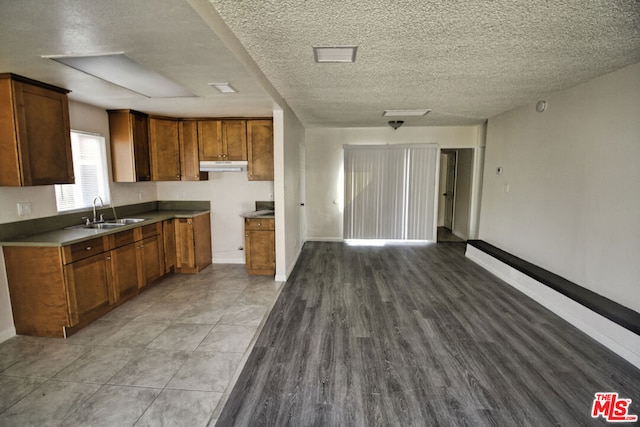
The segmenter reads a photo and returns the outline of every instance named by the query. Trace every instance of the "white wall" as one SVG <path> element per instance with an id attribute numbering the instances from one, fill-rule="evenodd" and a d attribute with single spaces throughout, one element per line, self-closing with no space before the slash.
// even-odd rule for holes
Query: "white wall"
<path id="1" fill-rule="evenodd" d="M 469 228 L 471 207 L 473 175 L 473 150 L 469 149 L 457 150 L 457 164 L 455 196 L 455 205 L 453 233 L 459 237 L 465 239 L 469 238 Z"/>
<path id="2" fill-rule="evenodd" d="M 301 123 L 291 109 L 285 106 L 284 110 L 274 111 L 274 142 L 276 149 L 274 157 L 277 201 L 276 208 L 276 244 L 277 248 L 276 273 L 276 280 L 285 280 L 293 269 L 300 253 L 304 240 L 301 231 L 301 214 L 300 210 L 302 173 L 300 163 L 301 148 L 305 143 L 305 130 Z"/>
<path id="3" fill-rule="evenodd" d="M 477 148 L 480 141 L 479 135 L 482 126 L 456 127 L 414 127 L 406 126 L 395 131 L 389 127 L 377 128 L 306 128 L 306 216 L 307 228 L 306 235 L 308 240 L 342 240 L 343 220 L 343 144 L 392 144 L 437 143 L 442 148 Z"/>
<path id="4" fill-rule="evenodd" d="M 538 114 L 533 103 L 490 119 L 488 125 L 480 224 L 480 238 L 632 309 L 640 311 L 640 119 L 640 64 L 636 64 L 547 97 L 547 110 Z M 498 165 L 504 168 L 503 175 L 497 177 L 495 170 Z"/>
<path id="5" fill-rule="evenodd" d="M 247 172 L 217 172 L 209 173 L 209 181 L 177 182 L 156 182 L 158 200 L 205 200 L 211 202 L 211 222 L 213 261 L 217 263 L 245 263 L 245 252 L 238 248 L 244 248 L 244 220 L 239 214 L 255 210 L 255 201 L 269 201 L 274 192 L 274 186 L 272 181 L 248 181 Z"/>

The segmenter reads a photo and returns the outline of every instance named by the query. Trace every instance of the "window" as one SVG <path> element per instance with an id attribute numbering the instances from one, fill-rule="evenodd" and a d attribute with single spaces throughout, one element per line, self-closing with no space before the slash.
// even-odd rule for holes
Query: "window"
<path id="1" fill-rule="evenodd" d="M 417 144 L 413 145 L 361 146 L 344 146 L 345 201 L 344 220 L 344 239 L 408 240 L 431 241 L 435 240 L 434 231 L 435 192 L 437 160 L 437 146 L 433 144 Z"/>
<path id="2" fill-rule="evenodd" d="M 94 134 L 72 131 L 71 133 L 72 153 L 74 168 L 75 184 L 55 185 L 57 208 L 59 212 L 91 207 L 95 197 L 100 196 L 106 205 L 110 203 L 109 178 L 107 168 L 105 141 L 103 136 Z"/>

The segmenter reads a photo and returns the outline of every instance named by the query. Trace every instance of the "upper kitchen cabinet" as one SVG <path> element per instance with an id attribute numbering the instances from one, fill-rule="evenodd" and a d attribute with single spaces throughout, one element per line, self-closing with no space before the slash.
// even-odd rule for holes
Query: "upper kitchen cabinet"
<path id="1" fill-rule="evenodd" d="M 248 166 L 248 179 L 252 181 L 274 181 L 274 155 L 273 132 L 273 123 L 271 119 L 265 120 L 247 120 L 247 127 Z"/>
<path id="2" fill-rule="evenodd" d="M 198 130 L 198 125 L 196 121 L 192 120 L 185 120 L 180 122 L 179 126 L 180 150 L 181 180 L 186 181 L 191 181 L 208 180 L 208 174 L 199 172 L 199 153 Z"/>
<path id="3" fill-rule="evenodd" d="M 200 160 L 211 161 L 247 161 L 247 120 L 200 120 L 198 123 L 198 137 L 200 152 Z"/>
<path id="4" fill-rule="evenodd" d="M 147 181 L 151 180 L 148 119 L 148 115 L 132 110 L 108 110 L 112 158 L 113 181 L 118 182 L 128 182 Z"/>
<path id="5" fill-rule="evenodd" d="M 174 119 L 156 118 L 151 117 L 149 120 L 149 137 L 151 168 L 151 176 L 153 181 L 177 181 L 181 180 L 180 150 L 180 143 L 179 132 L 180 122 Z"/>
<path id="6" fill-rule="evenodd" d="M 74 183 L 71 147 L 67 90 L 12 74 L 0 74 L 0 186 L 30 186 Z"/>

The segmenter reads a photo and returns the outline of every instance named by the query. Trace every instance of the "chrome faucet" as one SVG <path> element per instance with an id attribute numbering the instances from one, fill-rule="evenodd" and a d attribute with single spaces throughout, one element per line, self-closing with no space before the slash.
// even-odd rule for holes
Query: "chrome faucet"
<path id="1" fill-rule="evenodd" d="M 94 198 L 93 203 L 93 222 L 95 223 L 99 221 L 97 221 L 96 206 L 96 201 L 99 200 L 100 202 L 100 206 L 103 207 L 104 207 L 103 201 L 100 196 L 98 196 Z M 104 221 L 103 220 L 102 214 L 100 217 L 100 221 Z"/>

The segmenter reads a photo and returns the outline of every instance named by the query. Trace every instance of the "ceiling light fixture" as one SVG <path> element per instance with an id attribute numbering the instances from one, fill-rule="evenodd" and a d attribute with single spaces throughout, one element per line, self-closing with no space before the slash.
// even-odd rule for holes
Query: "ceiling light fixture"
<path id="1" fill-rule="evenodd" d="M 147 97 L 152 98 L 194 97 L 195 95 L 182 86 L 154 71 L 145 68 L 122 53 L 105 54 L 82 56 L 69 56 L 59 55 L 43 56 L 57 62 Z"/>
<path id="2" fill-rule="evenodd" d="M 315 63 L 354 63 L 356 58 L 357 46 L 355 45 L 343 45 L 341 46 L 313 46 L 314 56 Z"/>
<path id="3" fill-rule="evenodd" d="M 236 93 L 237 91 L 228 83 L 208 83 L 209 86 L 213 87 L 222 93 Z"/>
<path id="4" fill-rule="evenodd" d="M 400 120 L 392 120 L 394 121 L 389 121 L 388 124 L 394 129 L 392 130 L 396 130 L 404 124 L 404 121 Z"/>
<path id="5" fill-rule="evenodd" d="M 406 110 L 385 110 L 382 117 L 399 117 L 420 116 L 424 116 L 433 110 L 430 109 L 410 109 Z"/>

